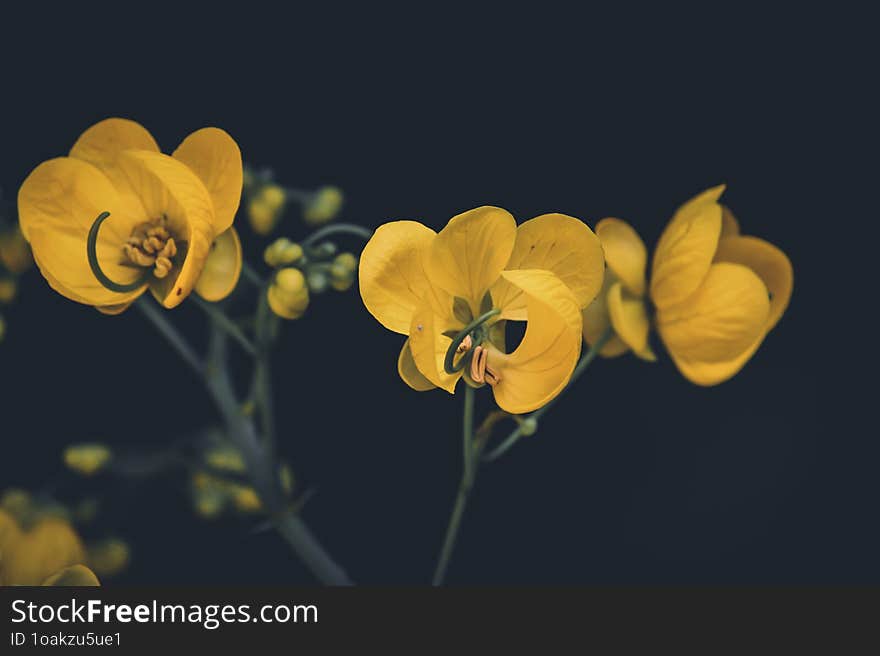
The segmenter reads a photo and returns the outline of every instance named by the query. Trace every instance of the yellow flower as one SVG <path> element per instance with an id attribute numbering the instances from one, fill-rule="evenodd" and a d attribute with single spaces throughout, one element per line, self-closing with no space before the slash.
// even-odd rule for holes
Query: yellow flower
<path id="1" fill-rule="evenodd" d="M 4 511 L 0 509 L 0 585 L 99 585 L 98 580 L 90 570 L 82 565 L 85 561 L 85 551 L 79 537 L 67 521 L 53 517 L 47 517 L 40 520 L 29 530 L 22 530 L 14 519 Z"/>
<path id="2" fill-rule="evenodd" d="M 205 128 L 190 134 L 170 156 L 162 154 L 151 134 L 136 122 L 114 118 L 97 123 L 82 134 L 67 156 L 41 163 L 22 184 L 18 198 L 21 229 L 32 248 L 35 261 L 52 288 L 71 300 L 95 306 L 106 313 L 120 313 L 148 288 L 162 305 L 171 309 L 183 301 L 193 289 L 208 301 L 218 301 L 234 289 L 241 267 L 241 248 L 232 225 L 243 187 L 240 149 L 230 136 L 218 128 Z"/>
<path id="3" fill-rule="evenodd" d="M 655 359 L 648 345 L 649 322 L 648 295 L 656 312 L 654 318 L 658 333 L 681 373 L 694 383 L 707 386 L 721 383 L 736 374 L 757 350 L 767 333 L 776 325 L 788 305 L 793 287 L 793 271 L 790 261 L 780 249 L 759 238 L 741 235 L 734 215 L 718 202 L 725 186 L 719 186 L 703 192 L 680 207 L 664 231 L 654 252 L 650 288 L 645 281 L 647 250 L 636 232 L 624 221 L 614 218 L 603 219 L 595 228 L 604 248 L 607 265 L 606 281 L 600 296 L 584 313 L 584 338 L 593 345 L 610 324 L 615 334 L 600 353 L 610 358 L 630 350 L 645 359 Z"/>
<path id="4" fill-rule="evenodd" d="M 498 207 L 480 207 L 454 217 L 439 234 L 415 221 L 401 221 L 384 224 L 374 234 L 361 255 L 359 269 L 360 293 L 369 312 L 388 329 L 408 336 L 398 359 L 398 373 L 411 388 L 421 391 L 439 387 L 452 393 L 463 374 L 468 385 L 491 384 L 498 406 L 511 413 L 526 413 L 546 404 L 566 386 L 579 357 L 581 346 L 581 310 L 591 302 L 601 287 L 604 267 L 601 245 L 595 234 L 580 220 L 561 214 L 546 214 L 517 226 L 513 216 Z M 508 354 L 504 346 L 504 325 L 507 320 L 528 322 L 520 345 Z"/>

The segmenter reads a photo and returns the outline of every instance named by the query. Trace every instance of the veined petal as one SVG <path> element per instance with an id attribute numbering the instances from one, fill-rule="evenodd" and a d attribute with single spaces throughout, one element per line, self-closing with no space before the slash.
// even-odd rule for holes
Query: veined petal
<path id="1" fill-rule="evenodd" d="M 582 328 L 583 338 L 589 346 L 595 345 L 610 328 L 613 332 L 608 306 L 608 291 L 617 281 L 616 277 L 611 271 L 606 271 L 602 289 L 592 303 L 582 311 L 583 324 Z M 615 357 L 627 352 L 629 348 L 615 333 L 605 344 L 599 353 L 603 358 Z"/>
<path id="2" fill-rule="evenodd" d="M 503 410 L 516 414 L 530 412 L 544 405 L 555 397 L 566 385 L 577 363 L 581 348 L 581 308 L 573 293 L 557 276 L 547 270 L 515 270 L 501 273 L 506 280 L 521 289 L 526 298 L 528 317 L 525 335 L 519 346 L 511 354 L 503 354 L 490 346 L 489 364 L 500 374 L 500 380 L 493 389 L 496 401 Z"/>
<path id="3" fill-rule="evenodd" d="M 141 125 L 131 120 L 118 118 L 111 118 L 102 121 L 88 128 L 79 138 L 70 151 L 70 156 L 82 160 L 89 162 L 102 169 L 113 166 L 121 152 L 128 150 L 145 150 L 159 153 L 160 149 L 152 135 Z"/>
<path id="4" fill-rule="evenodd" d="M 658 330 L 668 350 L 677 357 L 693 361 L 710 362 L 728 361 L 739 356 L 755 342 L 764 331 L 769 313 L 769 303 L 767 290 L 760 278 L 748 268 L 739 264 L 717 263 L 712 265 L 702 285 L 686 302 L 657 311 Z"/>
<path id="5" fill-rule="evenodd" d="M 150 290 L 163 306 L 170 309 L 180 304 L 193 289 L 201 273 L 215 236 L 213 203 L 203 183 L 185 164 L 171 157 L 153 152 L 130 150 L 122 153 L 118 160 L 118 166 L 134 189 L 138 192 L 148 216 L 154 218 L 163 216 L 167 218 L 169 230 L 177 242 L 178 254 L 173 267 L 165 278 L 153 280 Z"/>
<path id="6" fill-rule="evenodd" d="M 74 301 L 92 305 L 112 305 L 127 302 L 141 294 L 144 288 L 123 295 L 102 287 L 91 271 L 87 255 L 87 236 L 98 214 L 107 211 L 112 214 L 101 227 L 97 243 L 97 255 L 103 271 L 112 279 L 124 285 L 141 276 L 142 271 L 122 265 L 122 248 L 133 227 L 147 218 L 140 207 L 118 193 L 107 177 L 96 167 L 84 161 L 72 158 L 57 158 L 40 164 L 27 178 L 19 191 L 18 206 L 22 231 L 31 244 L 35 261 L 46 279 L 55 290 Z"/>
<path id="7" fill-rule="evenodd" d="M 647 250 L 644 243 L 636 231 L 626 222 L 620 219 L 609 217 L 601 220 L 596 226 L 596 233 L 603 247 L 606 265 L 626 287 L 627 291 L 637 296 L 644 296 L 646 283 Z"/>
<path id="8" fill-rule="evenodd" d="M 408 334 L 413 314 L 422 301 L 429 285 L 424 269 L 423 260 L 432 241 L 437 236 L 434 231 L 415 221 L 397 221 L 382 225 L 374 233 L 361 254 L 359 266 L 359 286 L 362 299 L 369 312 L 385 327 L 397 333 Z"/>
<path id="9" fill-rule="evenodd" d="M 723 185 L 705 191 L 689 201 L 678 210 L 662 234 L 654 253 L 650 291 L 653 302 L 658 309 L 663 309 L 684 301 L 700 286 L 711 265 L 717 246 L 721 229 L 721 207 L 717 201 L 724 190 Z"/>
<path id="10" fill-rule="evenodd" d="M 403 381 L 411 388 L 417 391 L 427 391 L 437 387 L 421 373 L 417 367 L 410 348 L 409 339 L 407 339 L 404 344 L 400 352 L 398 360 L 398 372 Z"/>
<path id="11" fill-rule="evenodd" d="M 185 163 L 202 181 L 210 194 L 214 207 L 214 229 L 216 234 L 222 233 L 232 225 L 241 199 L 243 183 L 243 171 L 241 154 L 238 145 L 230 135 L 221 129 L 210 127 L 198 130 L 187 136 L 174 152 L 173 157 Z"/>
<path id="12" fill-rule="evenodd" d="M 730 262 L 747 266 L 759 276 L 765 285 L 770 295 L 770 310 L 766 330 L 770 330 L 776 325 L 788 306 L 793 290 L 793 267 L 785 253 L 772 244 L 756 237 L 746 236 L 736 236 L 721 239 L 715 259 L 720 262 Z"/>
<path id="13" fill-rule="evenodd" d="M 477 316 L 483 296 L 498 279 L 510 259 L 514 246 L 517 232 L 515 219 L 507 211 L 497 207 L 483 206 L 455 216 L 437 235 L 430 247 L 425 270 L 431 282 L 452 295 L 463 298 L 470 303 L 473 314 Z"/>
<path id="14" fill-rule="evenodd" d="M 241 273 L 243 260 L 241 243 L 235 227 L 230 227 L 216 238 L 213 243 L 195 287 L 195 291 L 204 299 L 211 302 L 216 302 L 225 298 L 235 289 Z"/>
<path id="15" fill-rule="evenodd" d="M 637 353 L 644 353 L 648 345 L 649 322 L 645 302 L 640 298 L 632 296 L 623 290 L 623 283 L 617 282 L 609 289 L 607 302 L 611 322 L 616 333 L 627 346 Z"/>
<path id="16" fill-rule="evenodd" d="M 463 327 L 460 323 L 452 324 L 434 311 L 432 303 L 426 299 L 414 311 L 409 332 L 408 342 L 414 363 L 422 375 L 434 385 L 453 394 L 461 374 L 446 374 L 444 367 L 444 362 L 447 351 L 453 339 L 442 333 Z"/>
<path id="17" fill-rule="evenodd" d="M 598 238 L 586 224 L 576 218 L 562 214 L 545 214 L 518 225 L 514 248 L 506 268 L 510 270 L 523 269 L 543 269 L 551 271 L 572 291 L 580 306 L 585 307 L 593 300 L 601 287 L 604 274 L 604 260 L 602 246 Z M 493 305 L 502 310 L 502 316 L 507 319 L 524 320 L 526 316 L 526 300 L 521 290 L 502 278 L 492 288 Z"/>
<path id="18" fill-rule="evenodd" d="M 96 587 L 101 585 L 93 571 L 80 563 L 63 569 L 51 576 L 42 582 L 41 586 Z"/>

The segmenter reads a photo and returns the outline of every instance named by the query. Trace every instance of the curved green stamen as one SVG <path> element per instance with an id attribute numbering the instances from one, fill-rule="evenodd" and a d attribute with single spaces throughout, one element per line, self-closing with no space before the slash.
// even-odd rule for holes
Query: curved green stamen
<path id="1" fill-rule="evenodd" d="M 444 368 L 447 374 L 452 374 L 460 372 L 465 366 L 465 357 L 455 366 L 453 362 L 458 348 L 465 338 L 491 318 L 501 313 L 501 309 L 493 309 L 476 318 L 458 333 L 447 350 L 444 361 Z"/>
<path id="2" fill-rule="evenodd" d="M 110 216 L 110 212 L 104 211 L 95 220 L 89 231 L 87 242 L 87 249 L 88 261 L 93 274 L 102 286 L 111 291 L 118 293 L 128 293 L 136 290 L 146 284 L 151 275 L 150 270 L 146 271 L 142 277 L 128 284 L 121 284 L 114 281 L 107 276 L 102 270 L 98 261 L 97 252 L 97 240 L 101 224 Z"/>

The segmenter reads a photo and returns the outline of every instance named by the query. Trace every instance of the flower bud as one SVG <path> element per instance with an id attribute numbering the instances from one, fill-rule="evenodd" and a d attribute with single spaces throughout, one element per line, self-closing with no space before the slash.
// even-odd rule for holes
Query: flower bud
<path id="1" fill-rule="evenodd" d="M 305 276 L 296 268 L 284 268 L 276 273 L 274 280 L 267 293 L 267 299 L 270 307 L 277 316 L 288 319 L 295 319 L 301 317 L 309 303 L 309 288 L 306 283 Z"/>
<path id="2" fill-rule="evenodd" d="M 82 444 L 72 445 L 66 448 L 63 454 L 64 463 L 70 469 L 85 476 L 92 476 L 104 468 L 110 460 L 112 455 L 110 450 L 105 445 L 94 443 L 92 444 Z"/>
<path id="3" fill-rule="evenodd" d="M 286 192 L 277 184 L 271 183 L 263 186 L 258 195 L 259 199 L 266 205 L 273 210 L 277 212 L 282 209 L 286 201 Z"/>
<path id="4" fill-rule="evenodd" d="M 87 561 L 90 568 L 100 576 L 113 576 L 126 569 L 130 561 L 131 552 L 127 543 L 117 538 L 109 538 L 87 546 Z"/>
<path id="5" fill-rule="evenodd" d="M 250 224 L 253 230 L 258 234 L 264 236 L 270 234 L 275 227 L 280 217 L 278 210 L 273 208 L 258 196 L 249 202 L 247 208 L 247 212 Z"/>
<path id="6" fill-rule="evenodd" d="M 270 267 L 279 267 L 293 264 L 302 258 L 303 254 L 303 248 L 298 244 L 293 242 L 286 238 L 279 238 L 267 247 L 264 252 L 264 260 Z"/>
<path id="7" fill-rule="evenodd" d="M 537 430 L 538 426 L 538 422 L 535 418 L 531 417 L 527 417 L 519 422 L 519 430 L 522 436 L 531 436 L 535 434 Z"/>
<path id="8" fill-rule="evenodd" d="M 330 267 L 330 283 L 333 288 L 338 291 L 346 291 L 353 283 L 357 266 L 357 261 L 354 255 L 350 253 L 340 253 L 334 260 Z"/>
<path id="9" fill-rule="evenodd" d="M 4 510 L 14 517 L 20 519 L 31 511 L 33 504 L 31 496 L 27 491 L 19 488 L 10 488 L 3 492 L 2 497 L 0 497 L 0 509 Z"/>
<path id="10" fill-rule="evenodd" d="M 30 248 L 27 243 L 19 227 L 16 225 L 15 227 L 7 230 L 0 234 L 0 260 L 7 270 L 13 273 L 18 274 L 22 273 L 30 268 L 33 263 L 33 259 Z"/>
<path id="11" fill-rule="evenodd" d="M 289 465 L 286 463 L 282 463 L 279 467 L 279 479 L 282 489 L 286 494 L 290 494 L 294 488 L 295 480 L 293 472 Z"/>
<path id="12" fill-rule="evenodd" d="M 235 507 L 239 512 L 246 513 L 258 512 L 263 507 L 260 499 L 256 492 L 253 488 L 242 486 L 236 486 L 232 494 L 232 500 Z"/>
<path id="13" fill-rule="evenodd" d="M 208 449 L 204 454 L 205 462 L 215 469 L 225 471 L 240 473 L 245 471 L 246 467 L 244 460 L 240 452 L 231 446 L 226 445 L 222 445 Z"/>
<path id="14" fill-rule="evenodd" d="M 14 300 L 17 294 L 18 287 L 17 282 L 13 277 L 0 278 L 0 303 L 8 304 Z"/>
<path id="15" fill-rule="evenodd" d="M 311 225 L 319 225 L 327 222 L 336 217 L 340 210 L 344 199 L 342 192 L 339 188 L 332 186 L 325 186 L 315 191 L 304 209 L 303 215 L 305 222 Z"/>
<path id="16" fill-rule="evenodd" d="M 307 278 L 308 284 L 308 288 L 313 292 L 319 294 L 325 292 L 329 284 L 328 276 L 322 270 L 315 269 L 308 272 Z"/>
<path id="17" fill-rule="evenodd" d="M 0 341 L 1 343 L 5 335 L 6 330 L 6 326 L 5 321 L 1 315 L 0 318 Z"/>

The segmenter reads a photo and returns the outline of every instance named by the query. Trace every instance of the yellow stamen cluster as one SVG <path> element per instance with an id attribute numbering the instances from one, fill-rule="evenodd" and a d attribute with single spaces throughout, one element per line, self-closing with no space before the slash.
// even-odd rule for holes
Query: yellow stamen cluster
<path id="1" fill-rule="evenodd" d="M 142 267 L 154 267 L 154 275 L 160 279 L 166 277 L 173 265 L 172 260 L 177 253 L 177 245 L 167 229 L 167 219 L 163 217 L 152 221 L 139 224 L 135 227 L 123 248 L 123 252 L 130 263 Z"/>

